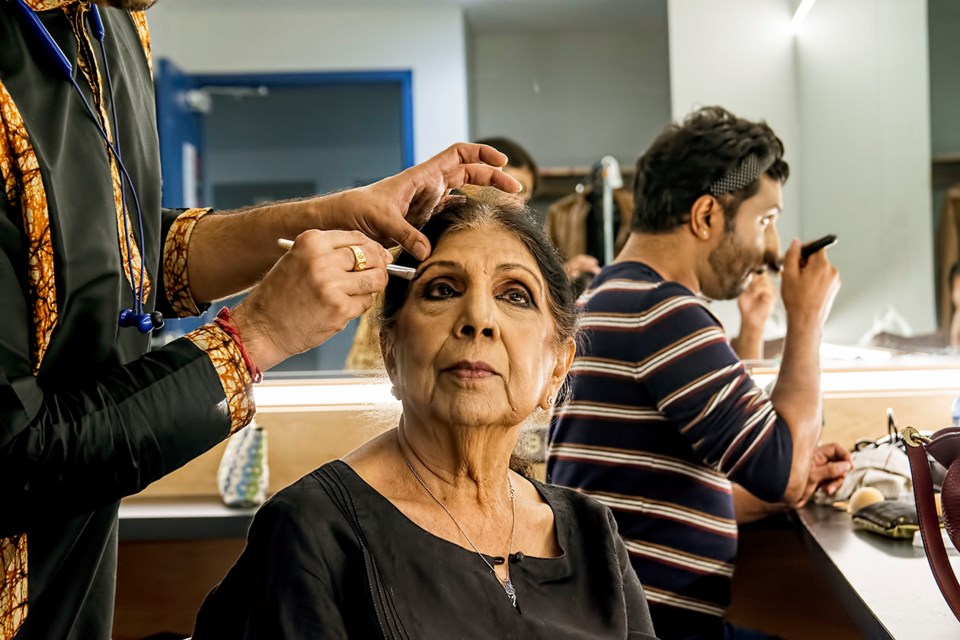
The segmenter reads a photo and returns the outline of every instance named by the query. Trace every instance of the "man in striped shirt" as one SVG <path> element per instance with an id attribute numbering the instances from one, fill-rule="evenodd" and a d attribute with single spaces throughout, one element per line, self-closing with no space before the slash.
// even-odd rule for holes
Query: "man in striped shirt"
<path id="1" fill-rule="evenodd" d="M 799 243 L 794 240 L 783 260 L 782 295 L 789 322 L 778 383 L 770 397 L 754 385 L 705 299 L 737 298 L 755 274 L 781 262 L 775 223 L 782 209 L 782 185 L 789 174 L 781 142 L 766 124 L 743 120 L 718 107 L 709 107 L 668 128 L 638 161 L 632 234 L 614 263 L 605 267 L 580 299 L 584 346 L 572 366 L 570 393 L 551 423 L 547 470 L 550 481 L 583 490 L 611 508 L 646 593 L 659 638 L 742 637 L 743 631 L 724 624 L 736 551 L 738 515 L 748 518 L 806 500 L 818 484 L 838 480 L 850 467 L 848 453 L 835 447 L 816 449 L 821 423 L 818 349 L 823 324 L 839 286 L 838 273 L 822 251 L 802 262 Z"/>

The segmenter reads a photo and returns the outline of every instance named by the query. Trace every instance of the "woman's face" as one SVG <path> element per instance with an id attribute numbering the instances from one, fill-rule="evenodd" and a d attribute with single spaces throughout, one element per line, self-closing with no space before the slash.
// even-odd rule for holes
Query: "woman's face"
<path id="1" fill-rule="evenodd" d="M 533 256 L 513 234 L 495 225 L 486 225 L 478 229 L 453 232 L 444 237 L 420 267 L 384 347 L 384 361 L 408 417 L 424 421 L 465 426 L 520 425 L 560 384 L 573 356 L 573 340 L 559 350 L 556 345 L 554 320 L 549 310 L 547 285 Z"/>

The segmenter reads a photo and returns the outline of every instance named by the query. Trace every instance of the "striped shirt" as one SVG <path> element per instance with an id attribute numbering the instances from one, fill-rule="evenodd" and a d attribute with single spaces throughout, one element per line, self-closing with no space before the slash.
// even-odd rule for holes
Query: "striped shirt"
<path id="1" fill-rule="evenodd" d="M 722 620 L 729 603 L 737 540 L 737 532 L 730 480 L 735 481 L 763 500 L 779 501 L 787 485 L 793 446 L 787 425 L 776 413 L 766 394 L 756 387 L 730 345 L 721 326 L 702 300 L 677 282 L 667 282 L 645 264 L 629 262 L 606 266 L 579 300 L 583 345 L 571 368 L 571 393 L 551 421 L 547 471 L 552 482 L 584 491 L 612 509 L 633 565 L 643 583 L 658 637 L 720 636 Z"/>

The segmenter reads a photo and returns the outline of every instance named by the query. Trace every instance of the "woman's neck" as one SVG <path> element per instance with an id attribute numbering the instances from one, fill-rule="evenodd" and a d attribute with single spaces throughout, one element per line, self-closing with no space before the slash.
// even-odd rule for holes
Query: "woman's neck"
<path id="1" fill-rule="evenodd" d="M 396 433 L 400 452 L 419 477 L 444 504 L 451 506 L 457 503 L 494 511 L 502 508 L 509 495 L 508 477 L 510 460 L 520 429 L 520 425 L 512 427 L 496 426 L 486 427 L 447 425 L 426 425 L 402 416 Z"/>

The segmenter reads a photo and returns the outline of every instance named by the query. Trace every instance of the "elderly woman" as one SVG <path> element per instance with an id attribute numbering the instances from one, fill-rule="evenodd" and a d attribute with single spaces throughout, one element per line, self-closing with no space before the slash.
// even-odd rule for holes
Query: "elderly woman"
<path id="1" fill-rule="evenodd" d="M 385 366 L 403 410 L 399 425 L 338 461 L 330 462 L 276 495 L 256 514 L 245 551 L 220 585 L 207 597 L 196 622 L 195 638 L 641 638 L 653 633 L 646 601 L 608 508 L 576 492 L 539 483 L 509 468 L 522 423 L 536 410 L 547 410 L 563 383 L 574 354 L 575 315 L 571 291 L 560 258 L 517 200 L 481 201 L 488 193 L 449 204 L 422 228 L 435 248 L 410 281 L 392 279 L 384 294 L 381 340 Z M 413 258 L 403 253 L 397 263 L 415 265 Z"/>

